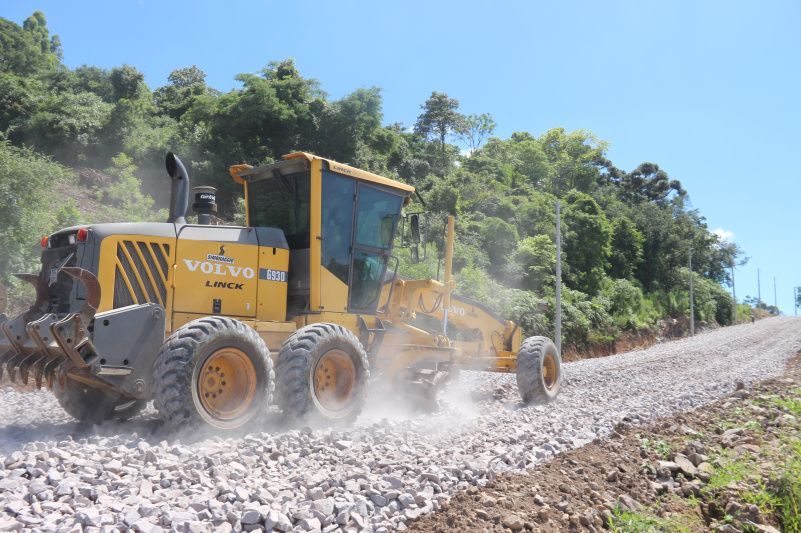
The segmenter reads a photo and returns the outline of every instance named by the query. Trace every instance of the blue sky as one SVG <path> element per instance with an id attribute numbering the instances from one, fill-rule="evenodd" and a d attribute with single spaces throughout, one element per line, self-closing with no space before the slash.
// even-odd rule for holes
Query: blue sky
<path id="1" fill-rule="evenodd" d="M 762 271 L 762 300 L 773 304 L 773 276 L 777 278 L 779 308 L 792 315 L 792 286 L 801 285 L 799 222 L 801 143 L 801 3 L 789 1 L 737 2 L 566 1 L 562 2 L 456 1 L 338 2 L 308 1 L 192 1 L 118 0 L 112 1 L 4 0 L 0 16 L 20 23 L 37 8 L 46 14 L 51 32 L 61 35 L 67 66 L 90 64 L 109 68 L 128 62 L 143 71 L 151 88 L 163 85 L 172 69 L 195 64 L 208 73 L 207 83 L 221 91 L 234 87 L 236 73 L 257 71 L 269 61 L 293 57 L 304 76 L 317 78 L 333 99 L 360 87 L 378 86 L 383 89 L 385 122 L 414 123 L 421 104 L 434 89 L 459 99 L 463 113 L 492 113 L 498 124 L 497 135 L 505 137 L 516 131 L 542 132 L 551 127 L 587 128 L 609 143 L 609 158 L 627 171 L 644 161 L 654 161 L 683 184 L 711 227 L 729 232 L 752 260 L 734 273 L 738 298 L 757 294 L 757 267 Z"/>

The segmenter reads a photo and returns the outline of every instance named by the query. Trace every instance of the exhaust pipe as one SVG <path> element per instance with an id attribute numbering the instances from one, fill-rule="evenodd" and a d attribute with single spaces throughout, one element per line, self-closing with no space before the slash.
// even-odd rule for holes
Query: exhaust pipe
<path id="1" fill-rule="evenodd" d="M 167 172 L 172 181 L 171 192 L 170 207 L 168 223 L 182 224 L 186 224 L 185 216 L 188 208 L 189 196 L 189 177 L 185 167 L 178 157 L 169 151 L 166 157 L 166 166 Z"/>

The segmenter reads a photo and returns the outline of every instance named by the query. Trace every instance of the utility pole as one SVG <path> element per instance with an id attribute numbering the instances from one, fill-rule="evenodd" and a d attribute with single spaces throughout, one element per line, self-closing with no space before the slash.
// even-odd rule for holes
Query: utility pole
<path id="1" fill-rule="evenodd" d="M 731 279 L 732 287 L 733 309 L 732 320 L 732 324 L 737 324 L 737 303 L 735 286 L 734 269 L 734 265 L 733 260 L 730 264 Z"/>
<path id="2" fill-rule="evenodd" d="M 555 234 L 556 254 L 555 304 L 555 341 L 557 352 L 561 355 L 562 328 L 561 319 L 561 284 L 561 224 L 560 201 L 556 200 L 556 230 Z"/>
<path id="3" fill-rule="evenodd" d="M 760 275 L 760 271 L 761 270 L 757 269 L 758 279 L 758 302 L 757 307 L 760 307 L 761 301 L 761 288 Z"/>
<path id="4" fill-rule="evenodd" d="M 773 279 L 774 285 L 774 306 L 778 313 L 777 296 L 776 283 L 776 279 L 775 275 Z"/>
<path id="5" fill-rule="evenodd" d="M 690 247 L 688 256 L 689 278 L 689 289 L 690 311 L 690 330 L 691 336 L 694 336 L 695 325 L 694 322 L 694 300 L 693 283 L 692 260 L 692 249 Z"/>

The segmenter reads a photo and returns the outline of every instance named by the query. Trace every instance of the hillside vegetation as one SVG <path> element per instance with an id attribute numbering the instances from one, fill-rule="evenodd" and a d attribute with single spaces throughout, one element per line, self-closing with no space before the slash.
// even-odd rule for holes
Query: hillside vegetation
<path id="1" fill-rule="evenodd" d="M 397 250 L 404 274 L 437 275 L 444 213 L 458 215 L 455 267 L 460 292 L 473 296 L 522 323 L 525 334 L 552 334 L 556 254 L 554 206 L 558 198 L 563 206 L 564 342 L 578 348 L 594 342 L 610 342 L 626 331 L 656 329 L 661 318 L 685 319 L 688 315 L 688 251 L 692 247 L 696 318 L 702 322 L 728 324 L 734 320 L 732 299 L 722 285 L 728 283 L 728 268 L 742 255 L 734 244 L 718 240 L 691 202 L 681 183 L 652 161 L 624 171 L 607 158 L 607 144 L 588 131 L 555 128 L 539 134 L 520 131 L 505 139 L 493 136 L 495 122 L 489 114 L 463 116 L 456 99 L 435 91 L 421 106 L 415 125 L 383 124 L 381 89 L 361 88 L 338 100 L 329 99 L 318 81 L 303 77 L 291 59 L 269 63 L 259 72 L 236 75 L 240 87 L 224 93 L 205 85 L 205 74 L 194 65 L 174 70 L 166 86 L 150 89 L 135 66 L 125 65 L 109 70 L 86 65 L 71 70 L 62 64 L 60 39 L 49 34 L 44 15 L 37 11 L 21 25 L 0 18 L 0 197 L 3 207 L 0 213 L 0 282 L 10 283 L 10 272 L 35 270 L 40 236 L 60 226 L 100 220 L 164 220 L 151 195 L 163 206 L 167 187 L 162 164 L 165 151 L 174 150 L 188 163 L 194 183 L 218 186 L 223 216 L 233 220 L 240 193 L 226 171 L 232 163 L 265 164 L 295 150 L 309 151 L 415 185 L 426 201 L 428 248 L 425 262 L 411 264 L 407 250 Z M 95 182 L 78 181 L 76 168 L 102 169 L 111 180 Z"/>

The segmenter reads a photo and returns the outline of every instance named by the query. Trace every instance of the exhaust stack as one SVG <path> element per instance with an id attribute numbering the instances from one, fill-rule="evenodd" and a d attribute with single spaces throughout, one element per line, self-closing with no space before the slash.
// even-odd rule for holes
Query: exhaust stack
<path id="1" fill-rule="evenodd" d="M 169 151 L 166 157 L 166 166 L 167 172 L 172 181 L 171 192 L 170 207 L 168 223 L 185 224 L 186 222 L 185 218 L 188 206 L 189 198 L 189 188 L 190 186 L 188 174 L 185 167 L 178 157 Z"/>

